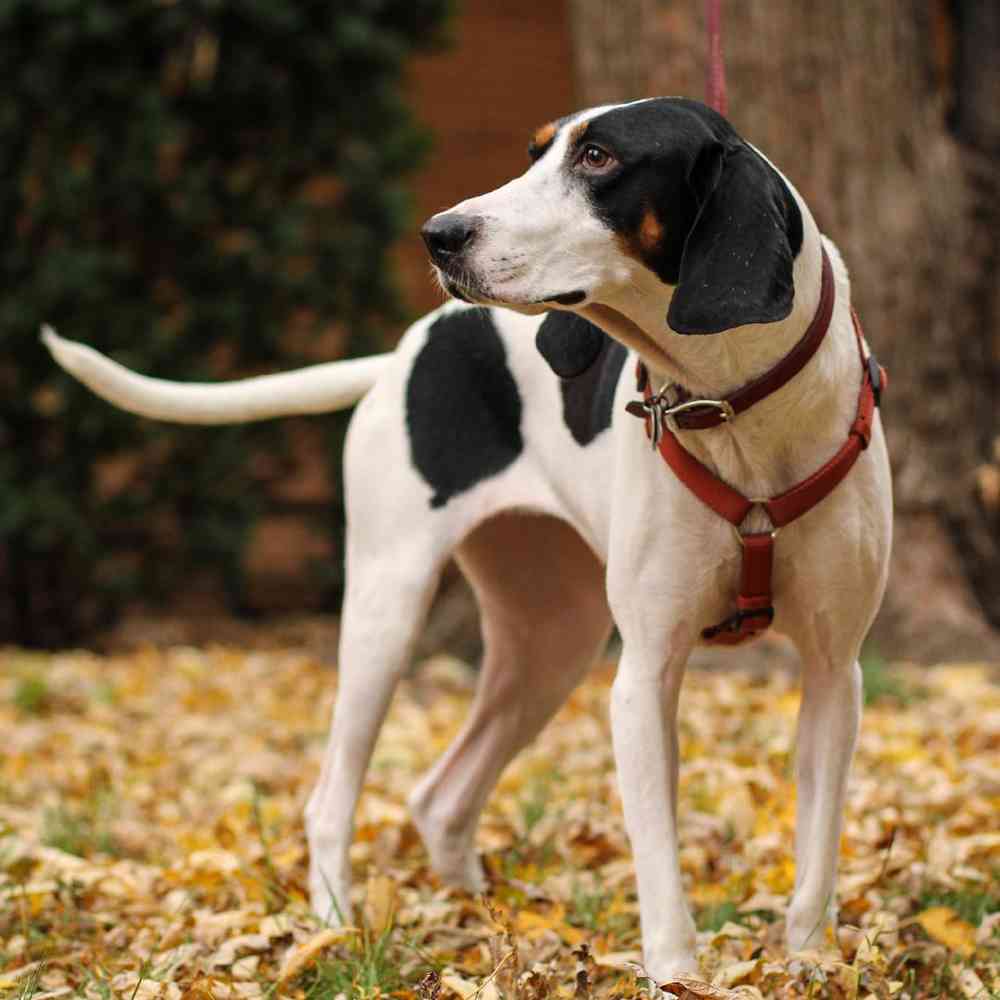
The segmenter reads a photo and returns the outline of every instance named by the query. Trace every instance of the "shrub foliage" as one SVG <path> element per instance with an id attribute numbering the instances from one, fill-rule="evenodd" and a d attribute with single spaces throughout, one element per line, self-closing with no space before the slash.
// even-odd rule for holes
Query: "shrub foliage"
<path id="1" fill-rule="evenodd" d="M 190 379 L 288 367 L 301 361 L 287 345 L 292 325 L 298 342 L 335 321 L 348 331 L 347 351 L 368 350 L 380 323 L 400 319 L 401 306 L 386 249 L 409 221 L 404 175 L 418 163 L 427 143 L 401 98 L 401 71 L 412 52 L 437 43 L 449 0 L 343 0 L 334 4 L 299 0 L 0 0 L 0 57 L 6 76 L 0 95 L 0 215 L 11 227 L 0 246 L 4 293 L 0 305 L 0 636 L 35 644 L 68 643 L 110 617 L 124 596 L 180 584 L 195 567 L 213 567 L 239 600 L 241 551 L 261 502 L 247 464 L 249 445 L 277 428 L 183 429 L 154 425 L 117 412 L 57 372 L 37 340 L 40 321 L 110 353 L 128 366 L 166 377 Z"/>

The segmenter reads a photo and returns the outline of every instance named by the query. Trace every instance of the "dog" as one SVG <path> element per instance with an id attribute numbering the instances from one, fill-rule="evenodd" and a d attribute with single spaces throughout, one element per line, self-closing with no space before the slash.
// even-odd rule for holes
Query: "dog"
<path id="1" fill-rule="evenodd" d="M 503 186 L 432 217 L 422 230 L 438 279 L 454 299 L 414 324 L 391 354 L 221 385 L 179 385 L 142 377 L 49 330 L 43 335 L 58 362 L 104 397 L 129 410 L 162 419 L 218 423 L 341 408 L 360 399 L 344 448 L 347 581 L 339 652 L 340 680 L 330 739 L 306 813 L 312 905 L 324 917 L 348 919 L 353 816 L 373 744 L 447 560 L 454 555 L 471 583 L 481 610 L 485 655 L 471 712 L 455 742 L 414 790 L 409 803 L 434 867 L 447 881 L 479 892 L 486 883 L 474 843 L 478 816 L 506 764 L 544 727 L 604 648 L 614 621 L 623 649 L 610 699 L 614 754 L 638 884 L 645 967 L 654 980 L 697 974 L 695 926 L 684 900 L 676 824 L 678 694 L 688 654 L 733 607 L 748 535 L 774 539 L 767 500 L 811 478 L 845 448 L 876 373 L 852 316 L 847 270 L 791 183 L 720 115 L 692 99 L 656 98 L 586 110 L 540 127 L 532 139 L 528 171 Z M 870 406 L 866 428 L 842 482 L 782 531 L 767 559 L 775 627 L 796 643 L 803 661 L 797 756 L 796 879 L 785 922 L 789 950 L 820 946 L 836 921 L 835 876 L 847 777 L 862 712 L 859 650 L 884 592 L 891 539 L 891 475 L 881 424 Z M 750 497 L 743 521 L 723 518 L 657 454 L 667 437 L 714 478 Z M 737 416 L 722 399 L 792 356 L 825 309 L 828 317 L 815 350 L 793 375 Z M 719 411 L 720 420 L 701 430 L 684 430 L 680 414 L 689 407 Z M 750 612 L 740 611 L 727 628 L 739 631 Z"/>

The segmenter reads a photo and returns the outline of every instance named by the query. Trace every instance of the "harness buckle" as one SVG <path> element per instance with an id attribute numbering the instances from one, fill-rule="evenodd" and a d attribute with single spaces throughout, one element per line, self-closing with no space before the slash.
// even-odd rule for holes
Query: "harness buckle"
<path id="1" fill-rule="evenodd" d="M 723 422 L 730 422 L 735 420 L 737 414 L 731 404 L 726 400 L 702 399 L 692 399 L 667 408 L 664 412 L 664 417 L 671 417 L 688 411 L 705 407 L 718 410 Z"/>
<path id="2" fill-rule="evenodd" d="M 661 387 L 659 392 L 643 399 L 630 401 L 625 408 L 628 413 L 641 419 L 649 420 L 649 435 L 652 449 L 656 451 L 662 436 L 664 422 L 678 414 L 705 407 L 714 408 L 719 411 L 723 422 L 733 421 L 737 414 L 728 400 L 696 399 L 670 404 L 667 397 L 672 385 L 668 383 Z"/>
<path id="3" fill-rule="evenodd" d="M 773 622 L 775 612 L 772 604 L 766 607 L 738 609 L 721 623 L 704 629 L 701 634 L 703 639 L 711 640 L 723 635 L 730 637 L 740 636 L 749 637 L 757 633 L 762 632 L 769 628 Z"/>

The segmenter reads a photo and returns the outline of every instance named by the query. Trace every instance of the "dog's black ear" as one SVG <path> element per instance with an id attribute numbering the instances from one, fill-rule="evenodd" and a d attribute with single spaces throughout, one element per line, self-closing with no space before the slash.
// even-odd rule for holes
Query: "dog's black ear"
<path id="1" fill-rule="evenodd" d="M 667 322 L 674 331 L 685 334 L 709 334 L 748 324 L 769 323 L 783 319 L 790 313 L 794 295 L 792 241 L 797 252 L 801 237 L 789 231 L 802 224 L 793 197 L 776 171 L 747 144 L 725 145 L 712 140 L 701 150 L 688 175 L 688 183 L 699 210 L 683 248 L 678 284 L 667 314 Z"/>
<path id="2" fill-rule="evenodd" d="M 574 378 L 580 375 L 594 363 L 599 355 L 606 339 L 604 332 L 588 321 L 572 313 L 553 311 L 548 314 L 536 333 L 536 347 L 554 372 L 562 378 Z"/>

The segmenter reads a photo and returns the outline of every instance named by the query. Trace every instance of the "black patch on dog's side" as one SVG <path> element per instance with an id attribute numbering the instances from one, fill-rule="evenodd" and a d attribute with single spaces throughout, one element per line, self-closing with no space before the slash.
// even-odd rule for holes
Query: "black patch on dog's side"
<path id="1" fill-rule="evenodd" d="M 561 387 L 564 421 L 575 441 L 582 446 L 586 446 L 611 425 L 614 398 L 620 376 L 628 353 L 626 347 L 599 331 L 604 340 L 597 358 L 583 373 L 574 378 L 561 378 Z"/>
<path id="2" fill-rule="evenodd" d="M 487 308 L 455 310 L 439 317 L 429 329 L 427 340 L 414 361 L 406 390 L 406 418 L 413 464 L 434 492 L 430 502 L 432 509 L 444 506 L 450 499 L 505 469 L 518 458 L 524 447 L 520 428 L 522 405 L 517 385 L 506 363 L 505 348 Z"/>
<path id="3" fill-rule="evenodd" d="M 588 321 L 572 313 L 553 311 L 548 314 L 536 332 L 536 347 L 553 371 L 562 378 L 576 378 L 593 365 L 601 351 L 607 338 L 603 331 Z"/>

